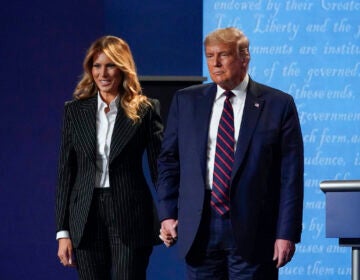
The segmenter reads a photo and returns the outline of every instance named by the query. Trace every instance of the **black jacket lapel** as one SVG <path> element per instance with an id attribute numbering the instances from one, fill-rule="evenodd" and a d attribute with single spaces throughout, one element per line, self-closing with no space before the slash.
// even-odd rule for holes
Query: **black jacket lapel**
<path id="1" fill-rule="evenodd" d="M 120 105 L 119 107 L 115 122 L 111 142 L 110 152 L 109 159 L 109 165 L 117 157 L 127 143 L 132 137 L 138 128 L 139 127 L 139 123 L 134 124 L 132 120 L 127 117 L 122 107 Z"/>
<path id="2" fill-rule="evenodd" d="M 92 161 L 96 162 L 96 120 L 97 100 L 97 96 L 90 98 L 86 100 L 80 101 L 78 109 L 74 113 L 74 128 L 78 137 L 78 142 L 79 140 L 80 145 L 83 149 L 85 154 L 89 156 Z"/>

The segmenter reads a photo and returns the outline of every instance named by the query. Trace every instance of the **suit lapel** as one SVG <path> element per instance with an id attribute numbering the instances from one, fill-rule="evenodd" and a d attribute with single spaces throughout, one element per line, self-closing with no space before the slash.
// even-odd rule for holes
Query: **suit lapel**
<path id="1" fill-rule="evenodd" d="M 132 120 L 131 120 L 126 116 L 124 111 L 122 107 L 120 105 L 119 107 L 115 122 L 112 136 L 111 143 L 109 159 L 109 164 L 117 157 L 127 143 L 132 137 L 139 126 L 139 124 L 134 124 Z"/>
<path id="2" fill-rule="evenodd" d="M 232 179 L 233 179 L 243 161 L 250 142 L 262 111 L 264 104 L 264 100 L 257 96 L 259 95 L 254 88 L 254 83 L 251 79 L 249 82 L 244 108 L 241 126 L 239 131 L 237 147 L 236 149 L 234 166 L 232 174 Z"/>
<path id="3" fill-rule="evenodd" d="M 196 110 L 195 109 L 196 114 L 195 119 L 195 127 L 197 134 L 197 142 L 199 153 L 201 163 L 202 173 L 205 179 L 206 174 L 207 148 L 209 128 L 210 119 L 213 105 L 216 94 L 216 86 L 217 85 L 213 84 L 204 90 L 200 95 L 196 96 L 195 106 Z"/>
<path id="4" fill-rule="evenodd" d="M 79 105 L 78 110 L 74 115 L 74 127 L 76 132 L 79 137 L 78 137 L 80 145 L 83 149 L 84 153 L 93 161 L 96 162 L 96 118 L 97 100 L 96 96 L 83 101 L 79 101 Z"/>

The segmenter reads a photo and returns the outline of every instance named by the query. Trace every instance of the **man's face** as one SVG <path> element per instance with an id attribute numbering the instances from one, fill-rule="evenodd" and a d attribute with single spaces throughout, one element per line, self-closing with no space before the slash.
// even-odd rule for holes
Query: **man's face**
<path id="1" fill-rule="evenodd" d="M 217 84 L 221 86 L 224 90 L 231 90 L 237 86 L 244 79 L 247 69 L 247 62 L 245 57 L 240 57 L 236 49 L 236 44 L 231 44 L 217 43 L 215 44 L 210 44 L 205 47 L 205 53 L 208 67 L 211 79 Z"/>

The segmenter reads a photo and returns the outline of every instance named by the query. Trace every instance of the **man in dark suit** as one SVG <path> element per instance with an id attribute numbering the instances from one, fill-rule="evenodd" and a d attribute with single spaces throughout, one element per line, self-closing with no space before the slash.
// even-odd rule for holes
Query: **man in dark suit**
<path id="1" fill-rule="evenodd" d="M 253 81 L 247 73 L 248 66 L 250 59 L 248 38 L 241 31 L 235 28 L 217 29 L 207 36 L 204 43 L 206 58 L 210 75 L 214 83 L 190 87 L 176 92 L 169 112 L 167 125 L 158 162 L 159 179 L 158 177 L 159 215 L 162 222 L 160 237 L 168 247 L 177 242 L 181 257 L 186 257 L 186 273 L 188 279 L 278 279 L 278 268 L 290 261 L 295 251 L 295 243 L 299 242 L 302 228 L 303 186 L 303 141 L 296 108 L 292 97 L 285 93 Z"/>

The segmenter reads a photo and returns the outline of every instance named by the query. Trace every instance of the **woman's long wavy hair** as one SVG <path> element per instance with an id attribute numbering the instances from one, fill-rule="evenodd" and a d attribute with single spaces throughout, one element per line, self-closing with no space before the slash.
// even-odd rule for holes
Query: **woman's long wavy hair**
<path id="1" fill-rule="evenodd" d="M 114 36 L 105 36 L 98 39 L 91 45 L 86 54 L 83 64 L 83 72 L 81 80 L 79 81 L 73 94 L 75 99 L 87 99 L 97 94 L 98 89 L 92 75 L 93 60 L 96 54 L 103 52 L 120 70 L 123 76 L 123 80 L 120 84 L 118 89 L 121 107 L 124 109 L 126 115 L 135 123 L 141 120 L 140 119 L 139 110 L 145 106 L 151 106 L 151 104 L 146 96 L 142 95 L 142 90 L 137 76 L 135 63 L 128 44 L 123 40 Z"/>

